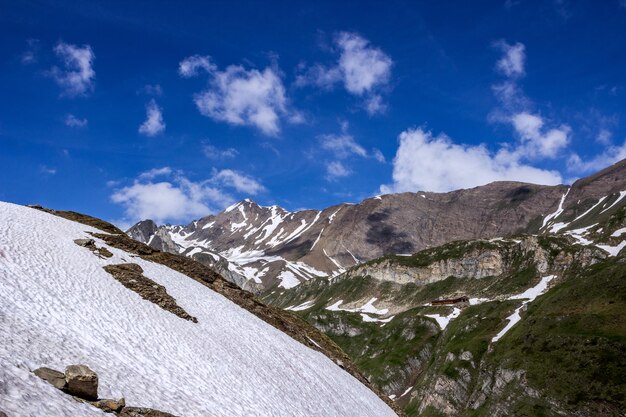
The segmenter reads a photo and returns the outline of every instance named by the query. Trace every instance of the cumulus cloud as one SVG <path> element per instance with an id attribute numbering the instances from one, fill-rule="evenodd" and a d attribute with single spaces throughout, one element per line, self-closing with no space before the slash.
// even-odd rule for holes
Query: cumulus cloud
<path id="1" fill-rule="evenodd" d="M 183 172 L 173 170 L 169 167 L 160 167 L 141 173 L 131 184 L 115 190 L 111 196 L 112 201 L 124 207 L 125 217 L 121 222 L 128 224 L 143 219 L 151 219 L 159 223 L 181 221 L 187 221 L 213 213 L 233 203 L 236 199 L 224 188 L 230 188 L 240 192 L 254 194 L 264 190 L 263 186 L 256 180 L 244 174 L 230 170 L 214 171 L 210 178 L 200 181 L 193 181 L 186 177 Z"/>
<path id="2" fill-rule="evenodd" d="M 210 159 L 222 159 L 233 158 L 238 155 L 238 151 L 233 148 L 228 148 L 222 149 L 210 144 L 205 144 L 202 149 L 205 156 Z"/>
<path id="3" fill-rule="evenodd" d="M 514 44 L 510 44 L 503 40 L 500 40 L 494 43 L 494 46 L 502 51 L 503 55 L 496 63 L 496 69 L 508 77 L 520 77 L 525 75 L 525 64 L 526 58 L 525 49 L 525 45 L 519 42 Z"/>
<path id="4" fill-rule="evenodd" d="M 156 104 L 155 100 L 151 100 L 146 107 L 146 120 L 139 126 L 138 132 L 147 136 L 153 137 L 165 131 L 166 125 L 163 119 L 162 111 L 160 107 Z"/>
<path id="5" fill-rule="evenodd" d="M 78 128 L 82 128 L 87 127 L 88 123 L 88 120 L 84 118 L 79 118 L 72 114 L 67 114 L 64 120 L 65 125 L 69 127 Z"/>
<path id="6" fill-rule="evenodd" d="M 326 179 L 329 181 L 333 181 L 339 178 L 348 176 L 352 173 L 349 169 L 344 166 L 342 162 L 338 161 L 333 161 L 328 163 L 326 167 Z"/>
<path id="7" fill-rule="evenodd" d="M 52 67 L 50 74 L 59 86 L 63 89 L 62 96 L 66 96 L 71 97 L 87 95 L 94 90 L 95 74 L 93 67 L 93 63 L 95 56 L 89 44 L 81 47 L 63 42 L 59 42 L 54 49 L 56 56 L 62 61 L 63 67 Z"/>
<path id="8" fill-rule="evenodd" d="M 474 146 L 455 143 L 443 133 L 435 137 L 431 132 L 418 128 L 402 132 L 399 137 L 400 144 L 393 162 L 393 184 L 380 186 L 383 193 L 424 190 L 429 191 L 444 192 L 461 188 L 468 188 L 499 180 L 519 181 L 543 184 L 557 184 L 562 181 L 559 172 L 539 169 L 523 163 L 506 151 L 492 153 L 483 145 Z"/>
<path id="9" fill-rule="evenodd" d="M 247 69 L 242 66 L 232 65 L 221 71 L 211 62 L 209 57 L 195 56 L 184 59 L 179 66 L 180 76 L 187 77 L 198 75 L 201 68 L 209 75 L 209 84 L 207 89 L 194 95 L 194 101 L 200 113 L 217 121 L 225 122 L 234 125 L 245 125 L 257 127 L 264 135 L 275 136 L 280 132 L 280 117 L 287 116 L 289 120 L 290 113 L 287 108 L 287 100 L 283 83 L 279 71 L 269 66 L 263 70 Z"/>
<path id="10" fill-rule="evenodd" d="M 379 48 L 372 46 L 369 41 L 356 33 L 341 32 L 335 36 L 335 45 L 339 53 L 337 64 L 328 67 L 320 64 L 313 65 L 296 78 L 296 85 L 302 86 L 307 85 L 315 85 L 329 90 L 337 83 L 342 83 L 345 89 L 351 94 L 361 97 L 365 97 L 364 108 L 371 114 L 384 112 L 386 107 L 378 91 L 390 81 L 393 60 Z"/>
<path id="11" fill-rule="evenodd" d="M 522 141 L 522 145 L 521 150 L 524 154 L 524 156 L 531 157 L 535 156 L 553 158 L 558 156 L 559 152 L 568 145 L 569 141 L 568 135 L 571 129 L 566 125 L 562 125 L 557 128 L 550 129 L 543 133 L 544 120 L 539 116 L 524 112 L 520 112 L 512 117 L 512 123 L 516 132 L 518 133 Z"/>

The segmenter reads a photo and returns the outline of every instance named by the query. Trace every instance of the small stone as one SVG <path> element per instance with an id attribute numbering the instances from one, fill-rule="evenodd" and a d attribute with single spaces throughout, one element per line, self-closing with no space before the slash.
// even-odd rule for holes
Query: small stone
<path id="1" fill-rule="evenodd" d="M 61 372 L 46 367 L 42 367 L 32 371 L 35 375 L 49 383 L 58 389 L 63 390 L 66 388 L 66 382 L 65 375 Z"/>
<path id="2" fill-rule="evenodd" d="M 66 368 L 65 373 L 67 384 L 67 390 L 71 395 L 90 400 L 97 400 L 98 378 L 97 374 L 87 366 L 83 365 L 71 365 Z"/>
<path id="3" fill-rule="evenodd" d="M 95 402 L 92 404 L 95 406 L 106 412 L 114 412 L 119 413 L 125 406 L 125 400 L 126 399 L 122 398 L 118 400 L 108 399 L 102 399 Z"/>

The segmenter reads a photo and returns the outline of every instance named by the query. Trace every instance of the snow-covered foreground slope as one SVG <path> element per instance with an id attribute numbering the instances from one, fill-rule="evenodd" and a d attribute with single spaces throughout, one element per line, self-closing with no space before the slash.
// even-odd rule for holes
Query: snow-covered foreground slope
<path id="1" fill-rule="evenodd" d="M 85 248 L 75 245 L 74 239 L 92 237 L 86 233 L 96 229 L 35 210 L 0 202 L 0 409 L 11 417 L 30 416 L 96 416 L 105 414 L 89 405 L 79 403 L 32 374 L 33 369 L 44 366 L 62 370 L 69 364 L 86 364 L 99 374 L 101 398 L 125 397 L 128 405 L 151 407 L 183 417 L 202 416 L 330 416 L 379 417 L 396 415 L 376 395 L 321 354 L 302 345 L 201 284 L 164 266 L 145 261 L 99 242 L 115 255 L 109 259 L 101 259 Z M 164 286 L 182 308 L 198 319 L 198 324 L 181 319 L 127 289 L 102 269 L 105 264 L 138 263 L 147 277 Z"/>

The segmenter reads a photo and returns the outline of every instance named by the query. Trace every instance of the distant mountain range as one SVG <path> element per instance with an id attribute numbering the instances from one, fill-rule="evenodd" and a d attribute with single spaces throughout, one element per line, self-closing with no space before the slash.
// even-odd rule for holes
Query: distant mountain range
<path id="1" fill-rule="evenodd" d="M 545 186 L 515 182 L 495 182 L 487 185 L 445 193 L 420 192 L 383 195 L 367 199 L 358 204 L 341 204 L 324 209 L 290 212 L 278 206 L 263 207 L 247 199 L 236 204 L 215 215 L 206 216 L 187 225 L 157 225 L 151 220 L 141 221 L 126 231 L 130 236 L 157 249 L 187 255 L 216 269 L 229 280 L 252 292 L 265 294 L 290 288 L 314 277 L 335 276 L 358 264 L 389 254 L 408 254 L 456 240 L 489 239 L 523 233 L 539 233 L 564 232 L 576 226 L 576 219 L 602 199 L 604 204 L 621 204 L 626 190 L 626 159 L 602 171 L 577 181 L 572 185 Z"/>

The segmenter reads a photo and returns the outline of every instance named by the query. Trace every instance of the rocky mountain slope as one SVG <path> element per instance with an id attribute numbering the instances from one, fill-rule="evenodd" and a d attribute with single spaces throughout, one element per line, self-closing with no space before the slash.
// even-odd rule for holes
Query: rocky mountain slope
<path id="1" fill-rule="evenodd" d="M 104 416 L 101 406 L 125 416 L 270 416 L 353 415 L 379 417 L 397 414 L 366 386 L 367 382 L 331 340 L 292 314 L 264 305 L 205 266 L 186 257 L 161 252 L 133 240 L 110 224 L 72 212 L 59 212 L 0 203 L 0 405 L 0 414 L 11 417 L 68 416 Z M 76 399 L 96 400 L 100 394 L 105 398 L 96 404 Z M 97 392 L 92 384 L 100 382 Z"/>
<path id="2" fill-rule="evenodd" d="M 317 278 L 281 293 L 270 294 L 267 301 L 298 314 L 327 334 L 348 353 L 370 380 L 413 416 L 621 416 L 626 408 L 626 385 L 622 371 L 626 365 L 626 330 L 623 314 L 626 308 L 626 207 L 598 206 L 576 221 L 588 225 L 565 233 L 534 236 L 520 235 L 505 239 L 457 241 L 408 256 L 391 255 L 368 262 L 331 279 Z"/>
<path id="3" fill-rule="evenodd" d="M 292 288 L 301 282 L 318 276 L 335 276 L 355 265 L 389 254 L 408 254 L 456 240 L 485 239 L 508 236 L 517 233 L 548 233 L 568 230 L 562 225 L 577 226 L 576 218 L 596 204 L 622 204 L 626 186 L 626 159 L 592 176 L 579 180 L 571 186 L 543 186 L 512 182 L 498 182 L 479 187 L 446 193 L 419 192 L 377 196 L 356 204 L 342 204 L 319 211 L 313 210 L 289 212 L 277 206 L 263 207 L 249 200 L 244 200 L 215 215 L 208 216 L 184 226 L 159 226 L 148 220 L 136 224 L 127 232 L 134 238 L 158 249 L 185 254 L 220 270 L 226 278 L 253 292 L 264 293 Z"/>

